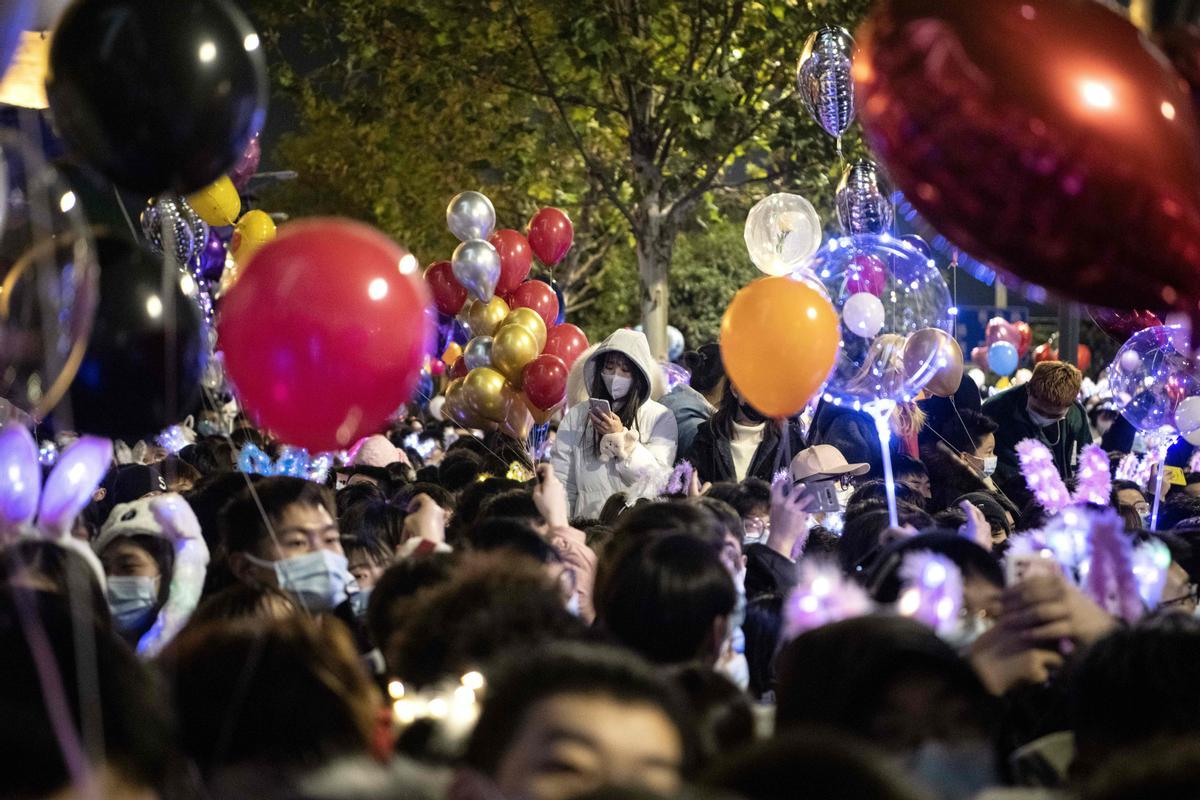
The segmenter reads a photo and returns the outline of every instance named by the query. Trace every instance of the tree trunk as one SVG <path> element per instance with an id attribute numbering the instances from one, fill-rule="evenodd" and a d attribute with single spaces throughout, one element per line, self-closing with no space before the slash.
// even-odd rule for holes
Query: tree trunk
<path id="1" fill-rule="evenodd" d="M 663 214 L 655 201 L 637 215 L 640 223 L 635 233 L 637 244 L 636 248 L 641 290 L 642 321 L 652 354 L 658 359 L 666 360 L 668 352 L 667 331 L 669 308 L 669 270 L 678 227 L 667 215 Z"/>

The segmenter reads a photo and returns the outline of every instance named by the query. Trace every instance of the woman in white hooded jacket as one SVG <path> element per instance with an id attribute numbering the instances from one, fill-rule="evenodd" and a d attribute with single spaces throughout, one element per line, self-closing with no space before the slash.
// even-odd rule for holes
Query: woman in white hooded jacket
<path id="1" fill-rule="evenodd" d="M 640 497 L 655 497 L 668 479 L 676 455 L 677 426 L 672 412 L 656 401 L 663 393 L 661 370 L 652 357 L 644 334 L 632 330 L 617 330 L 588 355 L 583 368 L 583 382 L 590 398 L 571 407 L 559 428 L 551 459 L 556 474 L 566 488 L 574 517 L 596 517 L 609 497 L 621 491 L 626 494 L 630 503 Z M 592 407 L 591 400 L 606 400 L 612 409 L 606 412 Z"/>

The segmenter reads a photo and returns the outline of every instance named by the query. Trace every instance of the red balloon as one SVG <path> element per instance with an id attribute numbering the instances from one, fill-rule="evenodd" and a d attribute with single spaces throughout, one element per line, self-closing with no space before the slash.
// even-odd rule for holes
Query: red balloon
<path id="1" fill-rule="evenodd" d="M 433 333 L 426 310 L 430 297 L 414 269 L 405 274 L 404 265 L 413 261 L 405 250 L 368 225 L 341 219 L 312 219 L 284 226 L 276 240 L 264 246 L 223 299 L 218 332 L 226 369 L 249 416 L 284 442 L 317 452 L 345 449 L 357 440 L 380 430 L 398 407 L 412 395 Z"/>
<path id="2" fill-rule="evenodd" d="M 1019 349 L 1021 335 L 1015 325 L 1000 317 L 993 317 L 988 322 L 985 329 L 985 344 L 990 345 L 1000 341 L 1006 341 Z"/>
<path id="3" fill-rule="evenodd" d="M 1186 85 L 1127 20 L 1094 0 L 880 0 L 856 38 L 861 50 L 854 67 L 861 117 L 870 147 L 915 208 L 959 248 L 1022 279 L 1084 302 L 1125 307 L 1191 307 L 1200 295 L 1200 129 Z"/>
<path id="4" fill-rule="evenodd" d="M 1046 342 L 1034 349 L 1034 363 L 1040 363 L 1046 361 L 1056 361 L 1060 358 L 1058 348 L 1051 348 L 1050 343 Z M 1077 358 L 1076 363 L 1080 370 L 1085 372 L 1090 368 L 1092 355 L 1089 347 L 1084 344 L 1079 344 L 1077 351 Z"/>
<path id="5" fill-rule="evenodd" d="M 1028 351 L 1033 339 L 1033 333 L 1029 324 L 1024 321 L 1019 321 L 1012 324 L 1019 335 L 1020 339 L 1019 343 L 1017 344 L 1019 356 L 1023 358 Z"/>
<path id="6" fill-rule="evenodd" d="M 543 353 L 557 356 L 562 359 L 568 368 L 572 367 L 581 354 L 589 348 L 589 342 L 583 331 L 574 325 L 565 323 L 552 328 L 548 331 L 546 343 L 543 349 Z"/>
<path id="7" fill-rule="evenodd" d="M 502 229 L 494 232 L 488 241 L 498 250 L 501 264 L 501 274 L 495 288 L 495 293 L 502 295 L 513 291 L 525 281 L 529 274 L 532 262 L 532 253 L 528 240 L 519 232 L 509 229 Z"/>
<path id="8" fill-rule="evenodd" d="M 547 266 L 555 266 L 563 259 L 572 245 L 574 232 L 572 223 L 566 213 L 559 209 L 550 206 L 539 210 L 530 221 L 528 228 L 528 241 L 538 259 Z"/>
<path id="9" fill-rule="evenodd" d="M 540 410 L 547 411 L 561 403 L 565 397 L 569 366 L 556 355 L 542 354 L 528 363 L 522 373 L 524 392 L 530 403 Z"/>
<path id="10" fill-rule="evenodd" d="M 458 315 L 466 301 L 468 291 L 454 277 L 450 261 L 439 261 L 429 265 L 424 274 L 425 281 L 428 285 L 435 304 L 439 312 L 450 316 Z"/>
<path id="11" fill-rule="evenodd" d="M 988 352 L 987 346 L 977 346 L 972 349 L 971 354 L 971 362 L 985 371 L 990 371 Z"/>
<path id="12" fill-rule="evenodd" d="M 1111 337 L 1122 343 L 1134 334 L 1148 327 L 1159 326 L 1163 324 L 1157 315 L 1148 310 L 1121 310 L 1098 307 L 1089 307 L 1088 312 L 1092 319 L 1099 328 Z"/>
<path id="13" fill-rule="evenodd" d="M 510 308 L 529 308 L 537 312 L 545 322 L 548 329 L 557 321 L 559 306 L 556 294 L 549 285 L 541 281 L 533 280 L 524 283 L 511 293 Z"/>
<path id="14" fill-rule="evenodd" d="M 884 291 L 887 281 L 887 267 L 883 259 L 875 255 L 869 254 L 863 254 L 852 259 L 852 265 L 847 282 L 847 293 L 854 293 L 867 292 L 878 297 Z"/>
<path id="15" fill-rule="evenodd" d="M 466 365 L 465 357 L 461 356 L 454 362 L 449 373 L 449 378 L 452 380 L 460 378 L 465 378 L 469 372 L 469 370 Z"/>
<path id="16" fill-rule="evenodd" d="M 435 377 L 441 377 L 445 372 L 445 366 L 444 362 L 436 358 L 430 359 L 429 370 L 431 375 Z"/>

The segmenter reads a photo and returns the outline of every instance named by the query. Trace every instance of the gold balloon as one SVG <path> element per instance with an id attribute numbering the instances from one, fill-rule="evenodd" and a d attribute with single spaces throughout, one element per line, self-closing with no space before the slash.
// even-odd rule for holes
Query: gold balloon
<path id="1" fill-rule="evenodd" d="M 467 405 L 464 390 L 465 378 L 460 378 L 451 381 L 447 386 L 445 394 L 446 399 L 443 408 L 444 414 L 462 427 L 474 427 L 475 421 L 475 415 Z"/>
<path id="2" fill-rule="evenodd" d="M 540 314 L 529 308 L 516 308 L 511 311 L 503 321 L 502 328 L 511 325 L 518 325 L 533 334 L 537 342 L 537 353 L 540 354 L 544 348 L 547 340 L 547 327 Z"/>
<path id="3" fill-rule="evenodd" d="M 925 391 L 933 396 L 950 397 L 957 391 L 962 380 L 964 368 L 962 351 L 957 341 L 944 330 L 933 328 L 925 328 L 915 332 L 909 336 L 904 349 L 904 367 L 909 380 L 919 379 L 921 373 L 927 374 L 932 371 L 932 376 L 925 385 Z"/>
<path id="4" fill-rule="evenodd" d="M 510 386 L 506 386 L 503 391 L 508 405 L 508 410 L 504 418 L 499 425 L 499 430 L 503 433 L 519 442 L 524 443 L 533 427 L 534 420 L 529 408 L 522 395 Z"/>
<path id="5" fill-rule="evenodd" d="M 260 210 L 252 210 L 243 215 L 238 222 L 230 243 L 230 251 L 236 264 L 240 267 L 249 263 L 253 256 L 267 244 L 276 239 L 277 229 L 275 223 L 267 213 Z"/>
<path id="6" fill-rule="evenodd" d="M 223 176 L 212 184 L 185 198 L 188 203 L 205 223 L 217 227 L 233 225 L 240 215 L 241 205 L 238 191 L 228 176 Z"/>
<path id="7" fill-rule="evenodd" d="M 495 422 L 503 420 L 508 410 L 508 402 L 503 391 L 506 384 L 505 376 L 491 367 L 479 367 L 470 371 L 464 381 L 462 391 L 466 408 L 474 412 L 477 417 Z"/>
<path id="8" fill-rule="evenodd" d="M 539 355 L 540 349 L 533 334 L 520 325 L 503 325 L 495 336 L 492 345 L 491 360 L 492 366 L 506 377 L 516 389 L 521 387 L 522 371 L 527 364 Z"/>
<path id="9" fill-rule="evenodd" d="M 508 304 L 501 298 L 496 296 L 486 303 L 476 300 L 472 302 L 467 310 L 467 322 L 474 336 L 492 336 L 499 329 L 509 312 Z"/>

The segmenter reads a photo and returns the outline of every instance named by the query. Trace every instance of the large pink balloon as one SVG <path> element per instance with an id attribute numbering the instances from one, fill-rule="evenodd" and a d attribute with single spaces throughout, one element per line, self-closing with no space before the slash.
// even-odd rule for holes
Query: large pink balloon
<path id="1" fill-rule="evenodd" d="M 345 449 L 360 438 L 378 431 L 414 390 L 432 332 L 426 309 L 431 303 L 414 258 L 382 234 L 362 223 L 333 219 L 317 219 L 284 225 L 276 239 L 257 252 L 222 302 L 219 336 L 227 373 L 250 417 L 286 442 L 315 452 Z"/>
<path id="2" fill-rule="evenodd" d="M 854 68 L 863 123 L 870 147 L 917 210 L 956 245 L 1022 279 L 1084 302 L 1127 308 L 1172 306 L 1193 311 L 1200 296 L 1200 129 L 1186 85 L 1129 21 L 1094 0 L 880 0 L 856 38 L 861 50 Z"/>

